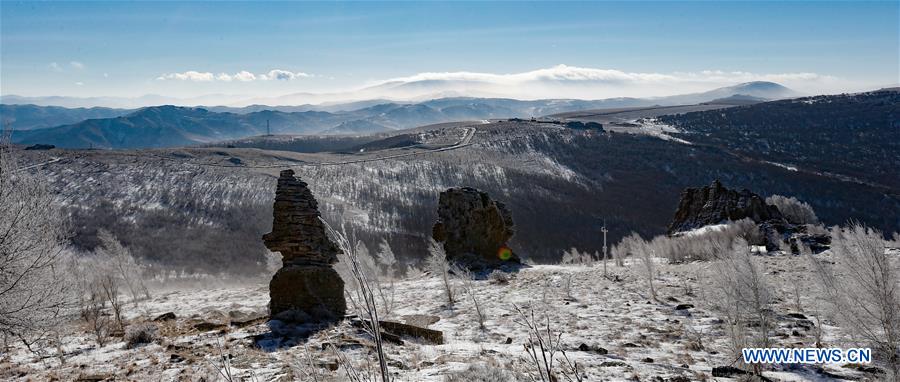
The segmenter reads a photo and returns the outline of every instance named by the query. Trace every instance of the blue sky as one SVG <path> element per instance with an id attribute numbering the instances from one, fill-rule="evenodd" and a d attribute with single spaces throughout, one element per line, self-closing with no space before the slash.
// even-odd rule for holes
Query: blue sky
<path id="1" fill-rule="evenodd" d="M 615 77 L 606 95 L 679 92 L 752 79 L 779 80 L 809 93 L 854 90 L 900 83 L 900 2 L 743 2 L 441 3 L 267 3 L 31 2 L 3 1 L 0 5 L 0 93 L 25 95 L 108 96 L 136 96 L 147 94 L 187 97 L 218 93 L 263 96 L 303 92 L 319 93 L 348 91 L 394 79 L 444 78 L 439 75 L 466 72 L 472 74 L 519 74 L 566 65 L 563 77 L 568 81 L 585 75 L 580 70 L 613 70 L 627 75 Z M 487 77 L 499 86 L 515 87 L 523 77 Z M 542 91 L 540 87 L 522 87 L 522 92 Z M 629 80 L 640 84 L 632 92 Z"/>

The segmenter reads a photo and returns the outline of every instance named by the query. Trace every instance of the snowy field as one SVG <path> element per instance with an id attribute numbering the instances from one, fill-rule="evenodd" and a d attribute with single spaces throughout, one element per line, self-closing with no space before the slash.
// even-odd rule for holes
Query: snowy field
<path id="1" fill-rule="evenodd" d="M 610 261 L 606 278 L 601 265 L 537 265 L 509 275 L 508 283 L 486 280 L 475 281 L 474 293 L 487 319 L 480 330 L 471 295 L 466 293 L 460 280 L 455 281 L 456 303 L 448 304 L 439 279 L 422 272 L 395 282 L 391 311 L 381 311 L 387 320 L 424 325 L 443 332 L 445 343 L 438 346 L 413 337 L 404 337 L 402 344 L 386 343 L 390 370 L 396 381 L 458 381 L 471 368 L 484 377 L 486 369 L 505 375 L 511 380 L 530 380 L 535 371 L 524 350 L 529 335 L 520 311 L 550 325 L 551 332 L 560 339 L 561 351 L 553 354 L 563 368 L 566 357 L 586 381 L 638 380 L 643 381 L 694 381 L 731 379 L 711 376 L 712 367 L 737 364 L 724 321 L 709 310 L 708 263 L 659 264 L 655 280 L 659 301 L 651 300 L 637 263 L 627 262 L 619 268 Z M 214 380 L 307 381 L 347 380 L 344 367 L 348 362 L 360 370 L 378 370 L 370 337 L 346 320 L 340 324 L 314 331 L 265 321 L 268 292 L 265 281 L 242 286 L 201 288 L 169 286 L 155 291 L 150 299 L 125 306 L 125 316 L 130 327 L 172 311 L 175 319 L 153 323 L 159 335 L 153 342 L 128 349 L 122 337 L 115 337 L 100 349 L 78 320 L 61 329 L 62 339 L 64 358 L 54 352 L 34 353 L 12 340 L 0 361 L 0 380 L 105 380 L 204 381 Z M 776 326 L 773 332 L 776 346 L 814 347 L 818 338 L 827 346 L 844 346 L 837 328 L 817 316 L 820 306 L 812 297 L 807 260 L 799 256 L 763 256 L 766 276 L 774 290 Z M 848 365 L 824 367 L 812 366 L 770 369 L 765 375 L 774 381 L 819 381 L 841 377 L 864 380 L 875 376 Z"/>

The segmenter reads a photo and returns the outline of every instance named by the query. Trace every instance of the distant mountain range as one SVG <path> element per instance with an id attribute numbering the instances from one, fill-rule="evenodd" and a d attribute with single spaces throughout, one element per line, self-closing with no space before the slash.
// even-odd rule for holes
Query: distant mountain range
<path id="1" fill-rule="evenodd" d="M 478 82 L 455 80 L 399 80 L 384 83 L 352 92 L 332 93 L 295 93 L 270 97 L 254 97 L 230 94 L 212 94 L 187 98 L 179 98 L 152 94 L 138 97 L 78 97 L 56 96 L 32 97 L 13 95 L 0 95 L 0 104 L 31 104 L 41 106 L 57 106 L 69 108 L 83 108 L 100 107 L 128 109 L 162 105 L 191 106 L 219 106 L 243 108 L 254 111 L 276 107 L 283 111 L 305 111 L 314 110 L 334 112 L 355 110 L 385 103 L 419 103 L 429 100 L 445 98 L 510 98 L 501 91 L 494 92 L 478 90 Z M 568 99 L 586 99 L 595 102 L 660 102 L 666 104 L 696 103 L 737 94 L 741 94 L 768 99 L 777 99 L 800 96 L 797 92 L 772 82 L 755 81 L 719 88 L 704 92 L 662 97 L 644 97 L 602 98 L 585 96 L 579 93 L 561 92 L 542 93 L 536 90 L 535 94 L 571 94 Z M 592 89 L 583 85 L 577 89 Z"/>
<path id="2" fill-rule="evenodd" d="M 15 130 L 25 130 L 49 127 L 75 123 L 89 119 L 110 118 L 127 114 L 131 110 L 94 107 L 96 108 L 68 108 L 56 106 L 48 106 L 5 104 L 0 104 L 0 122 L 3 128 L 9 128 Z"/>
<path id="3" fill-rule="evenodd" d="M 795 92 L 778 84 L 767 82 L 752 82 L 700 93 L 654 98 L 617 98 L 598 100 L 553 99 L 528 101 L 503 98 L 481 98 L 459 97 L 435 99 L 417 103 L 397 103 L 374 100 L 339 104 L 288 106 L 253 105 L 240 108 L 220 106 L 200 107 L 157 106 L 138 109 L 110 109 L 106 108 L 70 109 L 53 106 L 19 105 L 2 105 L 0 116 L 6 126 L 16 131 L 12 136 L 13 142 L 25 144 L 43 143 L 66 148 L 142 148 L 183 146 L 242 138 L 267 133 L 301 135 L 315 134 L 330 135 L 363 135 L 444 122 L 518 117 L 527 118 L 581 110 L 640 106 L 693 104 L 718 101 L 723 104 L 743 104 L 793 96 Z"/>

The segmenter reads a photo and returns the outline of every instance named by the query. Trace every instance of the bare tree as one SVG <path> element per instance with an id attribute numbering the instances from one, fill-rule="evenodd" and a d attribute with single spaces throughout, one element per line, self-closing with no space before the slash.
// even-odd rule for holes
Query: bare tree
<path id="1" fill-rule="evenodd" d="M 733 348 L 736 354 L 740 354 L 741 349 L 747 347 L 769 347 L 772 322 L 772 311 L 771 306 L 773 299 L 770 286 L 766 277 L 764 264 L 759 258 L 752 256 L 748 244 L 742 239 L 738 239 L 730 250 L 720 254 L 718 259 L 711 264 L 709 279 L 713 282 L 710 291 L 714 309 L 726 316 Z"/>
<path id="2" fill-rule="evenodd" d="M 900 379 L 900 259 L 888 254 L 885 241 L 881 232 L 864 226 L 856 222 L 845 228 L 834 227 L 831 232 L 834 267 L 809 255 L 808 256 L 819 279 L 826 299 L 830 306 L 831 314 L 854 339 L 869 342 L 877 351 L 895 379 Z"/>
<path id="3" fill-rule="evenodd" d="M 351 288 L 346 292 L 351 306 L 356 312 L 366 329 L 372 337 L 375 343 L 380 374 L 382 382 L 390 382 L 391 378 L 384 349 L 384 344 L 379 315 L 378 302 L 372 286 L 378 282 L 370 279 L 371 273 L 365 269 L 360 257 L 360 251 L 364 246 L 352 246 L 345 233 L 336 231 L 329 226 L 325 221 L 321 220 L 328 234 L 341 250 L 341 261 L 349 274 Z M 348 378 L 352 378 L 350 369 L 346 369 L 348 373 Z"/>
<path id="4" fill-rule="evenodd" d="M 31 174 L 24 168 L 18 168 L 11 147 L 0 144 L 0 332 L 20 337 L 29 333 L 41 332 L 53 326 L 67 307 L 73 302 L 65 271 L 61 265 L 68 233 L 64 218 L 45 182 L 37 176 Z"/>
<path id="5" fill-rule="evenodd" d="M 818 224 L 819 220 L 812 207 L 808 204 L 793 197 L 788 197 L 780 195 L 773 195 L 766 198 L 766 204 L 775 205 L 788 221 L 795 224 Z"/>
<path id="6" fill-rule="evenodd" d="M 81 295 L 80 311 L 81 317 L 84 322 L 86 329 L 94 338 L 99 347 L 103 347 L 106 343 L 110 333 L 109 326 L 109 319 L 104 314 L 103 310 L 106 299 L 98 285 L 92 284 L 89 292 L 85 295 Z"/>
<path id="7" fill-rule="evenodd" d="M 654 280 L 656 276 L 656 259 L 657 257 L 655 247 L 649 243 L 645 242 L 638 234 L 634 233 L 622 240 L 623 244 L 628 248 L 628 252 L 637 256 L 640 261 L 640 270 L 647 283 L 652 299 L 658 300 Z"/>
<path id="8" fill-rule="evenodd" d="M 433 239 L 429 239 L 429 256 L 427 261 L 429 270 L 439 277 L 441 278 L 443 288 L 449 304 L 455 303 L 453 287 L 451 281 L 450 273 L 451 267 L 447 258 L 446 253 L 442 245 Z"/>
<path id="9" fill-rule="evenodd" d="M 577 363 L 570 360 L 564 350 L 561 341 L 563 333 L 554 331 L 551 326 L 550 316 L 546 316 L 542 318 L 537 318 L 532 308 L 527 311 L 513 304 L 514 310 L 519 314 L 519 319 L 515 322 L 528 330 L 527 342 L 523 346 L 528 356 L 527 361 L 534 370 L 530 376 L 532 381 L 551 382 L 559 381 L 559 373 L 568 381 L 579 382 L 584 380 L 585 376 Z M 556 358 L 561 355 L 562 359 Z"/>
<path id="10" fill-rule="evenodd" d="M 479 328 L 483 330 L 486 329 L 485 323 L 486 317 L 482 306 L 479 302 L 477 294 L 477 286 L 475 282 L 475 275 L 467 269 L 461 266 L 454 264 L 452 267 L 452 272 L 462 281 L 463 289 L 472 301 L 479 324 Z"/>
<path id="11" fill-rule="evenodd" d="M 105 272 L 104 272 L 97 276 L 96 282 L 103 294 L 103 296 L 110 305 L 119 331 L 124 329 L 124 325 L 122 317 L 123 307 L 123 302 L 120 298 L 119 285 L 119 280 L 115 275 Z"/>
<path id="12" fill-rule="evenodd" d="M 150 299 L 150 293 L 143 280 L 143 276 L 141 268 L 128 248 L 122 245 L 116 237 L 108 231 L 102 229 L 98 231 L 98 236 L 101 246 L 96 253 L 103 258 L 104 265 L 126 286 L 132 298 L 132 304 L 136 305 L 140 298 Z"/>
<path id="13" fill-rule="evenodd" d="M 379 282 L 382 286 L 381 288 L 383 292 L 381 296 L 384 309 L 388 317 L 393 310 L 395 299 L 395 284 L 397 277 L 397 259 L 387 240 L 383 239 L 379 245 L 379 249 L 376 256 L 376 260 L 380 266 L 381 270 L 379 278 Z"/>
<path id="14" fill-rule="evenodd" d="M 561 264 L 568 265 L 579 265 L 586 266 L 591 265 L 594 261 L 590 253 L 586 252 L 580 252 L 577 248 L 573 247 L 568 251 L 564 251 L 562 255 Z"/>

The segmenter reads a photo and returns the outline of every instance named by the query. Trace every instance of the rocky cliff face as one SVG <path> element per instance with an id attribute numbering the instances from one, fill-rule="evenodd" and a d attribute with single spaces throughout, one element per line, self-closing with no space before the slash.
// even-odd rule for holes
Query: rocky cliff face
<path id="1" fill-rule="evenodd" d="M 507 262 L 519 262 L 517 258 L 507 245 L 514 233 L 514 225 L 511 213 L 503 203 L 491 199 L 488 194 L 473 188 L 464 187 L 462 188 L 450 188 L 440 194 L 438 206 L 438 220 L 433 229 L 432 235 L 435 240 L 442 243 L 447 254 L 448 259 L 473 268 L 477 267 L 497 265 Z"/>
<path id="2" fill-rule="evenodd" d="M 717 179 L 709 186 L 698 188 L 687 188 L 682 193 L 680 201 L 673 220 L 668 229 L 669 234 L 691 230 L 705 226 L 748 218 L 758 223 L 773 220 L 784 221 L 783 217 L 776 207 L 766 204 L 765 199 L 745 189 L 738 191 L 725 188 Z"/>
<path id="3" fill-rule="evenodd" d="M 263 236 L 264 243 L 270 250 L 280 252 L 283 257 L 283 266 L 274 276 L 270 284 L 270 314 L 273 319 L 298 322 L 318 322 L 342 318 L 346 310 L 342 280 L 331 265 L 337 261 L 338 248 L 327 236 L 320 218 L 317 202 L 305 183 L 295 177 L 293 170 L 284 170 L 280 174 L 277 184 L 272 232 Z"/>
<path id="4" fill-rule="evenodd" d="M 751 240 L 750 245 L 765 245 L 768 251 L 784 250 L 793 253 L 800 253 L 800 246 L 807 246 L 814 254 L 829 249 L 830 237 L 826 234 L 811 233 L 808 226 L 788 223 L 776 206 L 766 204 L 764 198 L 747 190 L 738 191 L 725 188 L 717 179 L 709 186 L 698 188 L 689 188 L 682 192 L 681 199 L 673 221 L 668 228 L 668 233 L 671 235 L 705 226 L 748 218 L 757 224 L 759 235 L 758 241 Z"/>

